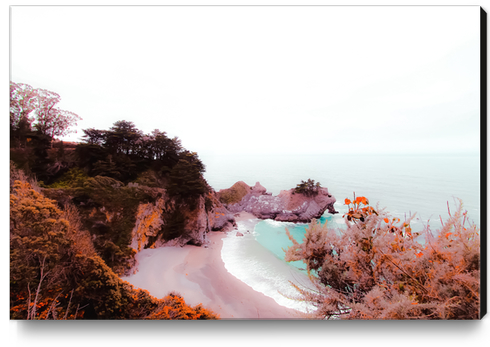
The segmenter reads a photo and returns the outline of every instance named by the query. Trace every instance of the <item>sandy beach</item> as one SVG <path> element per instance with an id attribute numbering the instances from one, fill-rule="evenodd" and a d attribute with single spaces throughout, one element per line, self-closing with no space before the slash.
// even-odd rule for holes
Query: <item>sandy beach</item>
<path id="1" fill-rule="evenodd" d="M 188 304 L 195 305 L 201 303 L 206 307 L 219 314 L 222 319 L 300 319 L 305 318 L 301 312 L 281 306 L 271 298 L 254 290 L 249 286 L 232 275 L 227 271 L 221 258 L 221 250 L 226 232 L 209 232 L 207 236 L 209 243 L 206 248 L 187 245 L 183 247 L 166 247 L 143 250 L 137 255 L 138 265 L 138 272 L 131 276 L 122 278 L 137 287 L 148 290 L 151 295 L 160 298 L 173 291 L 182 295 Z M 242 221 L 255 218 L 252 214 L 242 212 L 235 220 Z"/>

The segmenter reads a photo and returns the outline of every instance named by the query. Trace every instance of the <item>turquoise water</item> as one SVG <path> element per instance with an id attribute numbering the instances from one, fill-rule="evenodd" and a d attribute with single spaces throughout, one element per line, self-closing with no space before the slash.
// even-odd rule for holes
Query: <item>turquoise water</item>
<path id="1" fill-rule="evenodd" d="M 429 220 L 439 222 L 439 216 L 447 217 L 447 202 L 454 209 L 454 198 L 462 199 L 469 216 L 476 224 L 480 225 L 480 155 L 312 155 L 307 155 L 199 155 L 206 167 L 205 177 L 210 185 L 216 190 L 228 188 L 240 180 L 252 185 L 259 181 L 267 190 L 275 195 L 281 191 L 293 188 L 302 180 L 313 179 L 329 189 L 339 202 L 343 202 L 346 197 L 352 199 L 353 195 L 367 197 L 374 206 L 378 204 L 392 215 L 401 219 L 411 214 L 418 213 L 414 225 L 425 223 Z"/>
<path id="2" fill-rule="evenodd" d="M 298 243 L 302 243 L 305 233 L 305 231 L 309 224 L 297 223 L 299 224 L 291 223 L 279 222 L 271 220 L 265 220 L 257 223 L 254 229 L 255 240 L 259 243 L 280 260 L 284 260 L 285 256 L 285 251 L 288 247 L 293 245 L 286 233 L 286 229 L 288 229 L 291 235 Z M 322 224 L 328 223 L 328 226 L 334 228 L 342 228 L 343 224 L 341 214 L 333 215 L 326 213 L 318 220 Z M 296 261 L 288 263 L 289 264 L 306 273 L 305 268 L 305 264 L 301 261 Z"/>
<path id="3" fill-rule="evenodd" d="M 301 243 L 305 232 L 306 224 L 283 223 L 270 220 L 266 220 L 258 223 L 255 227 L 255 239 L 275 256 L 279 259 L 284 260 L 285 250 L 287 247 L 293 245 L 286 234 L 286 227 L 297 242 Z M 304 270 L 304 263 L 301 261 L 290 262 L 289 264 L 296 267 L 300 270 Z"/>
<path id="4" fill-rule="evenodd" d="M 237 231 L 228 232 L 227 237 L 223 239 L 222 258 L 227 271 L 257 291 L 262 293 L 272 298 L 280 305 L 306 312 L 313 309 L 308 304 L 289 299 L 298 294 L 289 282 L 293 282 L 299 285 L 312 288 L 306 274 L 298 269 L 294 266 L 285 262 L 256 240 L 257 233 L 254 230 L 254 225 L 258 220 L 237 222 Z M 244 236 L 235 236 L 238 230 Z"/>
<path id="5" fill-rule="evenodd" d="M 239 180 L 253 186 L 258 180 L 267 190 L 275 195 L 284 190 L 295 187 L 300 181 L 310 178 L 321 183 L 337 200 L 334 206 L 339 213 L 334 215 L 325 213 L 320 220 L 333 228 L 341 228 L 345 225 L 342 216 L 348 209 L 343 203 L 345 198 L 352 198 L 354 194 L 367 197 L 372 205 L 380 209 L 384 208 L 390 215 L 402 219 L 415 213 L 415 218 L 412 222 L 412 230 L 419 231 L 429 222 L 433 230 L 440 226 L 439 216 L 445 219 L 448 213 L 448 203 L 451 210 L 455 210 L 455 198 L 461 198 L 469 217 L 475 224 L 480 225 L 480 161 L 478 155 L 408 156 L 331 156 L 323 155 L 265 156 L 200 156 L 207 168 L 205 177 L 210 185 L 216 190 L 228 188 Z M 265 220 L 256 220 L 247 224 L 239 223 L 239 230 L 246 233 L 245 237 L 238 237 L 232 232 L 224 239 L 222 257 L 229 272 L 258 291 L 273 298 L 281 305 L 306 311 L 298 303 L 286 299 L 280 292 L 293 295 L 289 281 L 308 286 L 303 262 L 285 263 L 284 258 L 284 249 L 292 245 L 285 232 L 287 227 L 298 242 L 302 241 L 306 225 Z"/>

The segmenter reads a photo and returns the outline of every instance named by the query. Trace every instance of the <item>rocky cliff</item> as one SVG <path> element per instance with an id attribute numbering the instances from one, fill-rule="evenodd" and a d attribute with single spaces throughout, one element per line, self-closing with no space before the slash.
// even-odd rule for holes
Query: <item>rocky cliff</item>
<path id="1" fill-rule="evenodd" d="M 218 195 L 228 211 L 236 213 L 243 211 L 251 213 L 261 219 L 273 219 L 277 221 L 298 222 L 309 222 L 314 218 L 320 218 L 327 209 L 329 213 L 337 213 L 333 206 L 336 200 L 329 192 L 327 188 L 319 188 L 317 194 L 310 196 L 306 196 L 300 193 L 296 193 L 294 189 L 286 190 L 281 191 L 279 195 L 273 197 L 258 181 L 252 188 L 243 182 L 237 182 L 235 185 L 228 189 L 219 190 Z M 235 199 L 229 199 L 230 195 Z M 237 200 L 241 195 L 241 199 Z"/>
<path id="2" fill-rule="evenodd" d="M 60 206 L 73 205 L 78 211 L 81 227 L 90 233 L 96 249 L 110 267 L 119 274 L 125 274 L 134 264 L 134 255 L 145 248 L 152 248 L 162 246 L 181 246 L 185 244 L 193 244 L 199 246 L 205 244 L 207 231 L 230 231 L 235 224 L 233 213 L 227 210 L 219 200 L 216 193 L 211 188 L 207 194 L 198 196 L 194 201 L 179 201 L 169 196 L 166 189 L 141 185 L 133 183 L 126 185 L 116 180 L 107 177 L 97 176 L 87 180 L 82 187 L 59 189 L 43 189 L 43 193 L 48 197 L 58 202 Z"/>
<path id="3" fill-rule="evenodd" d="M 87 178 L 83 184 L 75 188 L 51 189 L 42 189 L 45 195 L 59 202 L 60 206 L 67 204 L 75 206 L 78 211 L 81 227 L 90 233 L 96 250 L 110 267 L 120 275 L 132 267 L 135 254 L 144 249 L 164 246 L 181 246 L 188 244 L 200 246 L 206 244 L 206 233 L 210 231 L 227 231 L 236 226 L 234 214 L 244 211 L 249 212 L 259 218 L 293 222 L 309 222 L 314 218 L 319 218 L 327 210 L 331 213 L 336 213 L 333 207 L 335 199 L 326 188 L 320 188 L 315 196 L 306 196 L 300 193 L 295 193 L 294 189 L 283 191 L 277 196 L 273 196 L 259 183 L 252 187 L 243 182 L 238 182 L 229 189 L 216 192 L 209 187 L 208 191 L 191 199 L 180 199 L 170 196 L 167 189 L 142 185 L 134 183 L 125 184 L 109 177 L 98 176 Z"/>
<path id="4" fill-rule="evenodd" d="M 194 208 L 190 208 L 189 206 L 177 205 L 172 200 L 161 198 L 154 203 L 140 204 L 138 208 L 135 225 L 132 231 L 132 236 L 131 247 L 137 252 L 145 248 L 152 248 L 162 246 L 182 246 L 186 244 L 191 244 L 199 246 L 205 244 L 206 238 L 206 233 L 210 231 L 225 231 L 230 230 L 236 225 L 233 214 L 229 212 L 217 198 L 215 192 L 211 192 L 204 196 L 200 196 Z M 169 240 L 165 240 L 165 233 L 160 232 L 165 229 L 166 225 L 172 223 L 172 219 L 176 212 L 182 217 L 181 231 L 177 237 Z"/>

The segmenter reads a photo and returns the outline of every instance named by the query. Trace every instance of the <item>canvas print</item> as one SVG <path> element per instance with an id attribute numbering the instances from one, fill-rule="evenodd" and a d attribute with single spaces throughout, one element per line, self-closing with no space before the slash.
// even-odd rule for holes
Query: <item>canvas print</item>
<path id="1" fill-rule="evenodd" d="M 479 6 L 304 6 L 100 6 L 12 6 L 10 12 L 10 320 L 18 320 L 406 320 L 476 320 L 484 314 L 482 287 L 481 203 L 486 198 L 481 189 L 481 125 L 484 120 L 481 49 L 485 43 L 480 33 L 487 16 Z"/>

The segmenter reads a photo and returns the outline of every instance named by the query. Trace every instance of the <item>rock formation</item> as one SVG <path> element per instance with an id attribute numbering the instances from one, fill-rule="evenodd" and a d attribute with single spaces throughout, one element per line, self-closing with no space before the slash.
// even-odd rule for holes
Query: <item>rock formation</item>
<path id="1" fill-rule="evenodd" d="M 62 206 L 66 204 L 72 204 L 78 209 L 82 226 L 88 230 L 98 245 L 110 244 L 107 240 L 112 242 L 120 235 L 127 235 L 128 244 L 122 243 L 115 245 L 129 254 L 131 248 L 134 254 L 146 248 L 154 248 L 162 246 L 181 246 L 188 244 L 200 246 L 206 243 L 206 233 L 210 231 L 227 231 L 236 226 L 233 213 L 227 210 L 219 200 L 216 193 L 212 189 L 207 193 L 196 198 L 194 202 L 179 202 L 168 196 L 166 189 L 135 184 L 125 185 L 111 178 L 98 176 L 87 181 L 92 185 L 86 184 L 84 188 L 72 189 L 43 189 L 44 194 L 48 197 L 55 200 Z M 172 225 L 176 235 L 173 239 L 168 237 L 168 225 Z M 120 236 L 118 240 L 124 238 Z"/>
<path id="2" fill-rule="evenodd" d="M 277 221 L 294 222 L 309 222 L 314 218 L 320 218 L 327 209 L 329 213 L 337 213 L 333 206 L 336 200 L 329 192 L 327 188 L 319 188 L 318 193 L 312 196 L 306 196 L 300 193 L 296 193 L 294 189 L 286 190 L 281 191 L 279 195 L 273 197 L 258 181 L 252 188 L 243 182 L 238 182 L 229 189 L 219 190 L 218 195 L 229 212 L 236 213 L 244 211 L 252 214 L 261 219 L 273 219 Z M 242 195 L 241 200 L 237 201 L 236 197 Z M 239 187 L 241 193 L 237 194 L 237 187 Z M 231 195 L 235 199 L 228 199 Z"/>
<path id="3" fill-rule="evenodd" d="M 186 244 L 191 244 L 200 246 L 206 243 L 205 234 L 209 231 L 227 231 L 236 226 L 233 214 L 227 210 L 215 195 L 215 192 L 211 192 L 204 196 L 200 196 L 194 209 L 179 207 L 178 208 L 185 217 L 181 236 L 165 242 L 160 235 L 150 246 L 151 248 L 164 246 L 182 246 Z M 138 208 L 137 220 L 132 232 L 132 242 L 131 247 L 137 252 L 148 245 L 148 241 L 151 236 L 157 236 L 159 231 L 168 221 L 165 219 L 166 215 L 171 215 L 173 210 L 177 208 L 172 201 L 164 198 L 152 204 L 141 204 Z"/>

